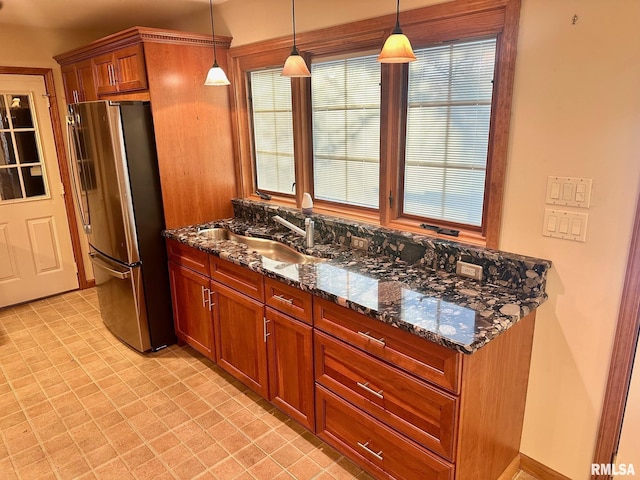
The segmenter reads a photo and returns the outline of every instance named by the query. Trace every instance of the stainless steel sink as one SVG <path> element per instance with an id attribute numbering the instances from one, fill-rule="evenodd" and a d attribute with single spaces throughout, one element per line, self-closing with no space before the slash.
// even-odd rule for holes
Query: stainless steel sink
<path id="1" fill-rule="evenodd" d="M 224 228 L 211 228 L 198 231 L 198 235 L 211 240 L 229 240 L 246 245 L 249 249 L 275 261 L 285 262 L 295 264 L 312 264 L 321 262 L 325 259 L 315 257 L 301 253 L 283 244 L 273 240 L 245 236 L 234 233 Z"/>

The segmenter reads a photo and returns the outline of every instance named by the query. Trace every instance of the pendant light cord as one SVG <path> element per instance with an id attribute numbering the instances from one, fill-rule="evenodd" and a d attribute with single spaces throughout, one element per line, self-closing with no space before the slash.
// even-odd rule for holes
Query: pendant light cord
<path id="1" fill-rule="evenodd" d="M 292 12 L 293 32 L 293 50 L 297 52 L 296 41 L 296 31 L 295 12 L 295 0 L 292 0 Z"/>
<path id="2" fill-rule="evenodd" d="M 217 54 L 216 47 L 215 32 L 214 28 L 213 11 L 212 0 L 209 0 L 210 4 L 210 15 L 212 34 L 213 39 L 214 57 L 214 66 L 217 66 Z"/>
<path id="3" fill-rule="evenodd" d="M 397 4 L 396 21 L 396 25 L 392 33 L 395 34 L 402 33 L 402 31 L 400 27 L 399 18 L 399 6 L 400 0 L 397 0 Z"/>

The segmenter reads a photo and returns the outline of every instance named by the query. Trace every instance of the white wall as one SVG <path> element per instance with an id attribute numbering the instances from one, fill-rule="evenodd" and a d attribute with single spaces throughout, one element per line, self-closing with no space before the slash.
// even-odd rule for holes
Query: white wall
<path id="1" fill-rule="evenodd" d="M 538 314 L 521 452 L 573 479 L 588 479 L 606 381 L 640 177 L 640 31 L 636 24 L 640 14 L 640 3 L 636 0 L 522 0 L 522 5 L 504 215 L 500 243 L 502 249 L 549 259 L 554 263 L 548 285 L 549 301 L 538 310 Z M 548 238 L 541 236 L 546 178 L 551 175 L 593 178 L 594 189 L 592 207 L 584 212 L 590 214 L 586 244 Z M 235 46 L 291 34 L 290 0 L 233 0 L 216 7 L 217 33 L 233 35 Z M 395 3 L 384 0 L 326 0 L 322 2 L 296 2 L 297 31 L 312 30 L 394 12 Z M 437 2 L 428 0 L 402 0 L 403 11 Z M 193 30 L 207 31 L 202 19 L 193 19 Z M 579 16 L 576 26 L 571 24 L 574 14 Z M 182 22 L 181 28 L 190 28 L 189 22 Z"/>

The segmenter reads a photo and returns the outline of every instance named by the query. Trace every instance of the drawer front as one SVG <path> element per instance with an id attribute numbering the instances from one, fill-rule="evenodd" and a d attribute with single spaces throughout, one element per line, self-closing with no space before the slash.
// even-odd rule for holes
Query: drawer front
<path id="1" fill-rule="evenodd" d="M 265 290 L 266 304 L 277 310 L 290 315 L 309 324 L 312 324 L 312 296 L 309 292 L 304 292 L 296 288 L 275 280 L 269 278 L 265 278 Z"/>
<path id="2" fill-rule="evenodd" d="M 214 256 L 210 256 L 210 265 L 211 277 L 219 282 L 264 303 L 264 287 L 263 276 L 246 268 Z"/>
<path id="3" fill-rule="evenodd" d="M 319 436 L 356 462 L 372 472 L 378 478 L 413 480 L 453 480 L 453 466 L 389 428 L 322 387 L 318 386 L 316 390 L 317 426 Z"/>
<path id="4" fill-rule="evenodd" d="M 454 396 L 445 393 L 361 351 L 316 330 L 314 335 L 315 369 L 316 381 L 354 404 L 373 416 L 408 436 L 412 439 L 449 460 L 454 460 L 454 451 L 458 400 Z"/>
<path id="5" fill-rule="evenodd" d="M 461 354 L 407 332 L 370 318 L 344 307 L 317 297 L 314 301 L 314 326 L 371 354 L 454 393 L 459 393 L 460 384 Z"/>
<path id="6" fill-rule="evenodd" d="M 186 245 L 172 239 L 167 239 L 166 242 L 167 245 L 168 259 L 178 264 L 209 277 L 209 255 L 206 253 L 197 249 Z"/>

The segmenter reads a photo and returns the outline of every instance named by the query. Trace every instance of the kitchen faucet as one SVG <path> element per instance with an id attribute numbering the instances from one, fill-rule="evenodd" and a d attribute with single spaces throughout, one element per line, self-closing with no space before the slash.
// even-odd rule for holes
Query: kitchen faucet
<path id="1" fill-rule="evenodd" d="M 314 248 L 314 222 L 312 219 L 308 218 L 305 219 L 305 228 L 304 230 L 289 222 L 283 218 L 277 215 L 273 216 L 273 220 L 283 225 L 299 235 L 305 237 L 305 248 Z"/>

